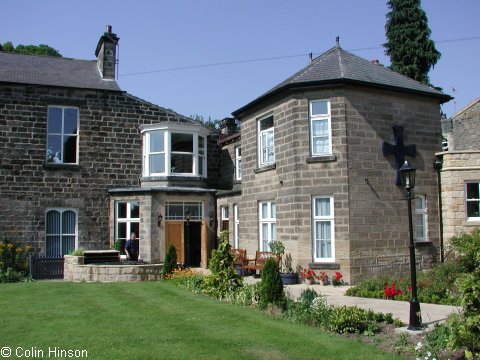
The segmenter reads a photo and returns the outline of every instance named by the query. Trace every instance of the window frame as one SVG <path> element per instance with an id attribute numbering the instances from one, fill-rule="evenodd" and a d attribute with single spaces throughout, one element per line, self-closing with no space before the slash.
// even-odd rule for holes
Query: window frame
<path id="1" fill-rule="evenodd" d="M 234 220 L 234 248 L 239 248 L 239 228 L 240 224 L 239 213 L 239 209 L 238 204 L 233 204 Z"/>
<path id="2" fill-rule="evenodd" d="M 238 146 L 236 147 L 235 148 L 235 180 L 237 181 L 241 181 L 242 179 L 242 167 L 241 148 L 242 147 Z"/>
<path id="3" fill-rule="evenodd" d="M 322 195 L 323 196 L 314 196 L 312 199 L 312 229 L 313 251 L 312 255 L 313 261 L 318 263 L 323 262 L 325 263 L 330 262 L 335 262 L 335 229 L 334 206 L 334 197 Z M 317 223 L 321 222 L 330 222 L 331 257 L 325 257 L 317 256 Z M 329 207 L 330 215 L 318 215 L 316 212 L 316 208 L 315 203 L 317 199 L 329 199 Z M 318 241 L 322 242 L 322 239 L 318 239 Z"/>
<path id="4" fill-rule="evenodd" d="M 46 147 L 45 162 L 49 164 L 66 165 L 79 165 L 80 130 L 80 108 L 73 106 L 49 105 L 47 108 L 47 125 L 46 130 L 47 134 L 46 141 Z M 62 113 L 62 128 L 60 133 L 56 132 L 49 132 L 50 114 L 49 116 L 50 110 L 56 108 L 61 109 Z M 64 162 L 65 155 L 64 142 L 64 138 L 67 136 L 71 136 L 76 137 L 75 162 Z M 69 134 L 65 134 L 65 110 L 72 109 L 76 111 L 77 118 L 76 121 L 76 133 Z M 61 156 L 60 161 L 54 161 L 55 155 L 52 155 L 52 159 L 49 161 L 49 152 L 51 148 L 49 141 L 49 136 L 60 136 L 61 140 L 60 148 Z"/>
<path id="5" fill-rule="evenodd" d="M 257 120 L 257 126 L 258 158 L 258 167 L 264 167 L 275 164 L 276 159 L 275 148 L 275 141 L 274 122 L 274 118 L 272 113 L 267 115 L 263 116 Z M 263 156 L 263 150 L 264 148 L 268 150 L 269 148 L 273 148 L 273 159 L 265 160 Z M 261 122 L 271 118 L 272 118 L 272 126 L 262 130 L 261 127 Z M 273 145 L 268 147 L 268 134 L 270 134 L 271 132 Z M 264 147 L 264 136 L 265 134 L 265 141 L 267 143 Z"/>
<path id="6" fill-rule="evenodd" d="M 276 239 L 276 204 L 275 200 L 267 200 L 263 201 L 260 201 L 258 206 L 259 212 L 258 211 L 259 217 L 259 247 L 260 251 L 271 251 L 268 245 L 264 246 L 265 240 L 269 244 Z M 267 216 L 263 218 L 262 211 L 262 207 L 265 203 L 267 206 Z M 267 225 L 267 239 L 264 239 L 263 232 L 263 225 Z"/>
<path id="7" fill-rule="evenodd" d="M 137 239 L 140 241 L 141 218 L 140 207 L 140 200 L 121 200 L 119 201 L 115 201 L 115 242 L 125 240 L 125 241 L 129 239 L 131 234 L 134 230 L 132 230 L 132 224 L 138 224 L 138 230 L 134 232 L 136 232 Z M 127 217 L 123 218 L 119 218 L 119 205 L 126 204 L 126 211 Z M 126 228 L 125 232 L 126 236 L 125 238 L 119 236 L 119 228 L 120 224 L 126 224 Z M 132 208 L 132 204 L 136 204 L 138 207 L 138 218 L 131 217 Z"/>
<path id="8" fill-rule="evenodd" d="M 419 199 L 420 199 L 422 205 L 421 209 L 417 207 L 417 202 L 415 201 L 415 212 L 414 210 L 415 218 L 414 226 L 415 232 L 415 241 L 419 242 L 428 241 L 428 237 L 427 214 L 427 199 L 425 194 L 416 194 L 415 196 L 415 200 Z M 419 215 L 422 216 L 422 220 L 423 236 L 418 236 L 417 231 L 417 219 Z"/>
<path id="9" fill-rule="evenodd" d="M 465 209 L 465 217 L 468 222 L 479 222 L 480 220 L 480 214 L 479 212 L 479 216 L 469 216 L 468 209 L 468 204 L 471 203 L 478 203 L 479 210 L 480 208 L 480 181 L 474 180 L 467 180 L 469 181 L 465 181 L 464 189 Z M 478 188 L 479 195 L 479 199 L 475 198 L 469 198 L 468 195 L 468 184 L 477 184 Z"/>
<path id="10" fill-rule="evenodd" d="M 60 208 L 46 208 L 45 211 L 45 256 L 50 258 L 53 257 L 63 257 L 63 255 L 67 255 L 70 251 L 78 249 L 78 209 L 72 208 Z M 56 233 L 56 234 L 48 232 L 48 214 L 53 211 L 60 212 L 60 233 Z M 75 229 L 74 233 L 63 233 L 63 217 L 65 213 L 70 211 L 74 213 L 75 217 Z M 57 254 L 49 254 L 48 249 L 49 249 L 48 242 L 48 238 L 54 236 L 60 236 L 60 251 L 61 255 L 55 256 Z M 65 252 L 63 248 L 63 237 L 67 236 L 74 236 L 74 248 Z"/>
<path id="11" fill-rule="evenodd" d="M 220 207 L 220 211 L 221 217 L 220 216 L 221 223 L 220 221 L 221 227 L 221 231 L 227 230 L 228 232 L 229 228 L 229 206 L 227 205 L 223 205 Z"/>
<path id="12" fill-rule="evenodd" d="M 312 157 L 318 157 L 332 155 L 332 140 L 331 117 L 331 103 L 329 99 L 313 99 L 309 101 L 309 115 L 310 145 L 310 153 Z M 328 136 L 328 152 L 315 152 L 314 138 L 320 136 L 314 136 L 314 125 L 313 127 L 315 121 L 322 121 L 327 120 Z M 327 106 L 328 112 L 323 114 L 319 114 L 313 115 L 313 104 L 317 102 L 327 102 Z"/>
<path id="13" fill-rule="evenodd" d="M 204 203 L 200 201 L 196 202 L 197 201 L 166 201 L 165 204 L 165 220 L 182 221 L 186 221 L 186 211 L 191 207 L 196 207 L 199 215 L 191 215 L 190 221 L 202 221 L 204 212 Z M 169 206 L 182 206 L 182 215 L 176 216 L 170 216 Z"/>
<path id="14" fill-rule="evenodd" d="M 181 125 L 175 124 L 159 125 L 154 125 L 141 126 L 142 140 L 143 141 L 142 152 L 143 166 L 142 173 L 144 177 L 168 176 L 185 177 L 194 177 L 207 178 L 207 150 L 208 136 L 211 132 L 202 126 L 192 124 L 190 125 Z M 183 134 L 192 136 L 192 145 L 193 153 L 177 151 L 172 151 L 172 134 Z M 192 172 L 174 172 L 172 169 L 172 156 L 176 154 L 179 155 L 188 155 L 192 156 Z M 164 140 L 164 147 L 163 152 L 151 152 L 151 135 L 159 132 L 163 132 Z M 158 153 L 164 153 L 164 172 L 151 172 L 151 156 L 160 154 Z M 198 146 L 203 140 L 203 149 Z"/>

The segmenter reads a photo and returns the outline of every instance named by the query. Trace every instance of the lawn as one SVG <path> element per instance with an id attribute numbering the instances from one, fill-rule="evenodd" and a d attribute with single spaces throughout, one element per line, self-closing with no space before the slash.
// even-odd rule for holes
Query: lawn
<path id="1" fill-rule="evenodd" d="M 53 358 L 53 350 L 87 350 L 89 359 L 370 359 L 394 359 L 399 357 L 383 353 L 376 348 L 273 317 L 255 310 L 224 304 L 203 296 L 193 294 L 163 282 L 137 283 L 86 283 L 34 282 L 34 283 L 0 284 L 0 348 L 8 347 L 13 350 L 11 360 L 20 356 L 34 358 Z"/>

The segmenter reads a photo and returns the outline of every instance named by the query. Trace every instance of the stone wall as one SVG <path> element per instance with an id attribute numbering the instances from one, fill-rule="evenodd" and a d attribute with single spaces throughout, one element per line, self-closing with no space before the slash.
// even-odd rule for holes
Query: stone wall
<path id="1" fill-rule="evenodd" d="M 466 200 L 465 186 L 465 182 L 471 180 L 480 182 L 480 151 L 476 150 L 467 151 L 449 151 L 436 154 L 443 158 L 443 164 L 441 172 L 442 194 L 442 212 L 443 218 L 444 240 L 448 251 L 448 240 L 452 237 L 462 232 L 470 232 L 480 226 L 480 221 L 471 221 L 467 220 L 466 207 L 465 198 Z"/>
<path id="2" fill-rule="evenodd" d="M 387 273 L 407 273 L 409 268 L 409 258 L 408 247 L 409 241 L 407 204 L 403 187 L 395 185 L 395 164 L 393 155 L 384 156 L 381 149 L 382 141 L 395 144 L 392 127 L 397 124 L 404 127 L 404 145 L 416 144 L 416 157 L 407 157 L 408 161 L 417 168 L 415 193 L 426 195 L 427 209 L 427 240 L 417 247 L 418 269 L 429 267 L 439 256 L 439 232 L 437 175 L 432 165 L 435 152 L 441 150 L 441 130 L 439 104 L 434 100 L 384 91 L 350 88 L 346 93 L 346 103 L 349 188 L 350 228 L 349 232 L 352 281 Z"/>
<path id="3" fill-rule="evenodd" d="M 134 97 L 123 92 L 88 90 L 39 86 L 9 85 L 1 84 L 0 91 L 0 231 L 2 236 L 18 243 L 29 243 L 36 252 L 45 252 L 45 213 L 47 208 L 73 208 L 78 210 L 78 245 L 88 249 L 108 248 L 110 244 L 109 231 L 109 200 L 108 189 L 139 186 L 142 164 L 142 138 L 138 131 L 140 125 L 167 121 L 186 122 L 185 118 L 175 113 Z M 79 108 L 79 165 L 68 165 L 62 166 L 47 164 L 45 160 L 47 135 L 47 109 L 49 105 L 72 106 Z M 208 183 L 217 184 L 218 164 L 209 161 L 208 170 L 211 175 Z M 209 146 L 216 147 L 216 140 L 209 139 Z M 209 157 L 218 150 L 208 148 Z"/>
<path id="4" fill-rule="evenodd" d="M 84 265 L 84 256 L 71 256 L 65 255 L 64 270 L 64 280 L 68 281 L 79 282 L 85 281 L 88 282 L 115 282 L 138 281 L 156 281 L 161 279 L 161 276 L 163 265 L 159 264 L 117 265 L 93 265 L 95 264 Z"/>
<path id="5" fill-rule="evenodd" d="M 479 139 L 480 129 L 480 99 L 477 99 L 476 101 L 464 110 L 460 112 L 451 119 L 451 123 L 454 146 L 449 146 L 449 150 L 459 151 L 462 150 L 480 150 L 480 143 Z"/>

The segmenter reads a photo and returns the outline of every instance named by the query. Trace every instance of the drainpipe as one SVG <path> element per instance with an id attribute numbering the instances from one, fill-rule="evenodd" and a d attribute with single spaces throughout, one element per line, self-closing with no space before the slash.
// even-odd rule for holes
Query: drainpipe
<path id="1" fill-rule="evenodd" d="M 444 263 L 444 248 L 443 225 L 442 197 L 441 186 L 441 171 L 443 163 L 442 159 L 442 155 L 434 156 L 433 165 L 434 168 L 437 172 L 438 198 L 439 220 L 440 242 L 440 257 L 441 263 Z"/>

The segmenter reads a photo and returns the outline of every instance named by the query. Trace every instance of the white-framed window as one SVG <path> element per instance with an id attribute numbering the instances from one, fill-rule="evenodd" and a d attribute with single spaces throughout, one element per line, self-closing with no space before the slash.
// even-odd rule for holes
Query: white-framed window
<path id="1" fill-rule="evenodd" d="M 140 207 L 138 201 L 120 201 L 116 202 L 115 217 L 116 224 L 115 229 L 115 242 L 120 241 L 123 243 L 130 238 L 131 233 L 134 232 L 140 241 Z"/>
<path id="2" fill-rule="evenodd" d="M 234 248 L 239 248 L 239 225 L 240 227 L 239 211 L 238 204 L 234 204 L 233 206 L 234 216 Z"/>
<path id="3" fill-rule="evenodd" d="M 415 235 L 415 241 L 427 241 L 427 218 L 426 195 L 415 195 L 415 219 L 414 223 Z"/>
<path id="4" fill-rule="evenodd" d="M 207 140 L 208 130 L 202 127 L 191 125 L 150 125 L 142 127 L 143 141 L 143 176 L 188 176 L 207 177 Z"/>
<path id="5" fill-rule="evenodd" d="M 228 230 L 229 230 L 229 209 L 228 205 L 224 206 L 221 206 L 220 211 L 221 209 L 221 231 Z"/>
<path id="6" fill-rule="evenodd" d="M 311 156 L 317 156 L 332 154 L 331 127 L 331 119 L 330 104 L 329 100 L 312 100 L 309 105 L 310 119 L 310 132 L 311 136 L 310 140 L 311 146 Z"/>
<path id="7" fill-rule="evenodd" d="M 67 209 L 59 208 L 57 209 L 47 209 L 46 212 L 45 231 L 46 235 L 46 247 L 45 249 L 47 257 L 61 257 L 76 249 L 77 245 L 77 209 Z"/>
<path id="8" fill-rule="evenodd" d="M 480 181 L 468 181 L 465 183 L 466 203 L 466 217 L 468 221 L 480 221 Z"/>
<path id="9" fill-rule="evenodd" d="M 334 200 L 332 196 L 327 197 L 321 196 L 323 197 L 314 197 L 312 206 L 313 222 L 312 220 L 313 228 L 313 233 L 314 239 L 313 244 L 314 262 L 333 262 L 335 259 L 334 226 Z"/>
<path id="10" fill-rule="evenodd" d="M 202 220 L 203 216 L 203 202 L 168 202 L 165 204 L 166 220 L 186 220 L 188 215 L 191 220 L 197 221 Z"/>
<path id="11" fill-rule="evenodd" d="M 239 181 L 242 179 L 242 168 L 241 151 L 241 147 L 236 147 L 235 150 L 235 178 L 238 182 Z"/>
<path id="12" fill-rule="evenodd" d="M 276 240 L 276 206 L 275 201 L 266 201 L 259 203 L 259 218 L 260 246 L 260 251 L 270 251 L 269 243 Z"/>
<path id="13" fill-rule="evenodd" d="M 47 139 L 46 160 L 48 163 L 69 164 L 78 164 L 78 148 L 79 126 L 79 108 L 56 106 L 48 106 L 47 131 Z"/>
<path id="14" fill-rule="evenodd" d="M 264 166 L 272 164 L 275 162 L 275 154 L 274 133 L 274 129 L 273 114 L 258 120 L 258 133 L 259 167 Z"/>

